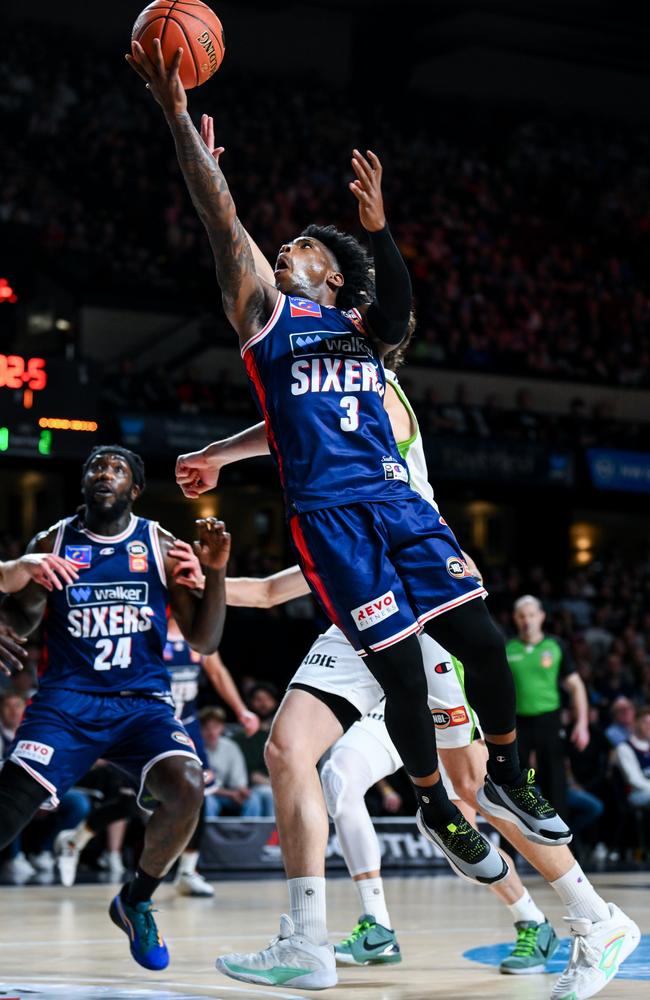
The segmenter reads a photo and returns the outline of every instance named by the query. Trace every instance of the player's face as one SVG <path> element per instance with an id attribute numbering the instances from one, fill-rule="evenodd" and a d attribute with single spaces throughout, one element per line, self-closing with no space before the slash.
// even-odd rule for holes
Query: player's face
<path id="1" fill-rule="evenodd" d="M 524 604 L 514 612 L 514 620 L 520 637 L 525 641 L 531 637 L 537 635 L 541 630 L 546 614 L 531 601 Z"/>
<path id="2" fill-rule="evenodd" d="M 15 731 L 18 727 L 21 721 L 25 706 L 25 703 L 22 698 L 14 696 L 9 696 L 4 699 L 0 708 L 0 720 L 5 728 L 10 731 Z"/>
<path id="3" fill-rule="evenodd" d="M 97 456 L 91 463 L 85 473 L 82 486 L 85 503 L 90 510 L 109 520 L 114 520 L 121 516 L 130 506 L 137 496 L 137 487 L 134 486 L 132 474 L 129 464 L 121 455 L 106 453 Z"/>
<path id="4" fill-rule="evenodd" d="M 336 269 L 335 262 L 326 247 L 317 239 L 305 237 L 299 237 L 289 243 L 285 243 L 280 249 L 276 262 L 274 272 L 276 287 L 285 294 L 301 294 L 309 297 L 332 281 L 332 276 L 337 275 L 341 278 L 340 273 Z"/>

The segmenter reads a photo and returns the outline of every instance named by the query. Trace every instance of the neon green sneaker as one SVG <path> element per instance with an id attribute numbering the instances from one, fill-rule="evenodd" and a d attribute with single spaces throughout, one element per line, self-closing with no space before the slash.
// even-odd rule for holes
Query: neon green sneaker
<path id="1" fill-rule="evenodd" d="M 337 965 L 395 964 L 401 962 L 402 958 L 400 948 L 394 931 L 377 923 L 372 915 L 364 914 L 359 919 L 357 924 L 349 936 L 335 946 L 335 956 Z"/>
<path id="2" fill-rule="evenodd" d="M 514 949 L 500 964 L 500 973 L 517 975 L 532 974 L 544 972 L 546 965 L 557 949 L 559 941 L 551 924 L 547 920 L 539 924 L 533 921 L 517 921 L 515 925 L 517 932 L 517 939 Z"/>

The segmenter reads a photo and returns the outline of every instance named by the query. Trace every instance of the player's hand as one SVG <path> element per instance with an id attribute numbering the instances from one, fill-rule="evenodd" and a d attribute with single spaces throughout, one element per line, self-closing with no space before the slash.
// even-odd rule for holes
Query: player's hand
<path id="1" fill-rule="evenodd" d="M 144 82 L 167 116 L 173 117 L 183 114 L 187 109 L 187 96 L 180 78 L 179 69 L 184 49 L 178 48 L 168 68 L 165 64 L 159 39 L 155 38 L 153 42 L 153 59 L 149 58 L 140 44 L 136 41 L 131 42 L 131 54 L 125 57 L 129 64 Z"/>
<path id="2" fill-rule="evenodd" d="M 382 803 L 384 808 L 388 813 L 393 814 L 398 813 L 402 806 L 402 798 L 397 792 L 391 789 L 382 794 Z"/>
<path id="3" fill-rule="evenodd" d="M 221 466 L 215 458 L 208 455 L 207 448 L 197 452 L 180 455 L 176 460 L 175 478 L 185 497 L 195 499 L 203 493 L 216 487 L 218 480 Z"/>
<path id="4" fill-rule="evenodd" d="M 577 750 L 581 752 L 587 747 L 590 741 L 590 734 L 588 726 L 584 726 L 577 722 L 572 729 L 570 740 Z"/>
<path id="5" fill-rule="evenodd" d="M 167 554 L 175 560 L 172 570 L 172 576 L 175 582 L 192 590 L 203 590 L 205 583 L 205 578 L 198 559 L 191 545 L 183 540 L 176 539 Z"/>
<path id="6" fill-rule="evenodd" d="M 244 730 L 246 737 L 250 737 L 256 734 L 260 727 L 261 722 L 258 716 L 254 713 L 248 710 L 244 710 L 238 718 L 238 719 Z"/>
<path id="7" fill-rule="evenodd" d="M 212 117 L 204 113 L 201 118 L 200 134 L 202 139 L 210 153 L 218 164 L 220 155 L 225 152 L 225 147 L 215 145 L 214 128 L 214 121 Z"/>
<path id="8" fill-rule="evenodd" d="M 0 624 L 0 673 L 10 676 L 14 672 L 22 670 L 27 657 L 27 652 L 24 648 L 25 639 L 19 636 L 8 626 Z"/>
<path id="9" fill-rule="evenodd" d="M 468 553 L 463 550 L 461 550 L 465 562 L 469 571 L 470 575 L 480 583 L 483 584 L 483 578 L 481 573 L 472 557 Z"/>
<path id="10" fill-rule="evenodd" d="M 194 550 L 203 568 L 215 570 L 221 570 L 225 568 L 229 559 L 231 544 L 231 536 L 226 530 L 224 522 L 212 517 L 197 520 L 198 540 L 194 542 Z"/>
<path id="11" fill-rule="evenodd" d="M 357 149 L 353 149 L 352 166 L 357 179 L 349 183 L 349 187 L 358 202 L 360 221 L 364 228 L 370 232 L 380 231 L 386 224 L 381 186 L 382 172 L 382 166 L 377 156 L 371 150 L 367 151 L 367 160 Z"/>
<path id="12" fill-rule="evenodd" d="M 63 590 L 63 583 L 73 583 L 77 580 L 79 575 L 77 570 L 72 564 L 61 557 L 52 553 L 29 553 L 19 558 L 17 562 L 29 575 L 32 580 L 49 591 Z"/>

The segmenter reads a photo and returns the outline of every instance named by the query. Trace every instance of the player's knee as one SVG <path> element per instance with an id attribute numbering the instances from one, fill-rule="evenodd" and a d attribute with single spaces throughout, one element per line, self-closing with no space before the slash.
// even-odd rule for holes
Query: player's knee
<path id="1" fill-rule="evenodd" d="M 277 727 L 270 734 L 264 749 L 264 757 L 267 768 L 272 778 L 304 770 L 305 767 L 315 767 L 320 756 L 312 752 L 308 740 L 297 739 L 295 733 L 284 733 L 281 728 Z"/>
<path id="2" fill-rule="evenodd" d="M 364 761 L 360 754 L 347 748 L 341 748 L 333 753 L 321 770 L 321 782 L 324 796 L 330 817 L 335 820 L 343 814 L 357 808 L 371 783 L 362 776 Z"/>
<path id="3" fill-rule="evenodd" d="M 173 806 L 174 810 L 185 817 L 193 817 L 200 811 L 204 795 L 204 785 L 203 770 L 197 761 L 180 757 L 174 757 L 162 762 L 168 766 L 164 775 L 153 773 L 148 783 L 157 800 L 164 805 Z"/>
<path id="4" fill-rule="evenodd" d="M 321 770 L 321 782 L 328 813 L 332 819 L 337 819 L 343 810 L 347 783 L 345 769 L 339 769 L 334 759 L 330 758 Z"/>

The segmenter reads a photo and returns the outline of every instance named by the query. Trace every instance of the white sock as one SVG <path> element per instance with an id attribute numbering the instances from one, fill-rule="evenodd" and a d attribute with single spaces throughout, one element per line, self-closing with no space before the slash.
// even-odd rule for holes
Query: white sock
<path id="1" fill-rule="evenodd" d="M 525 887 L 521 898 L 514 903 L 507 906 L 512 915 L 515 923 L 521 921 L 531 921 L 541 925 L 545 920 L 545 916 L 537 906 Z"/>
<path id="2" fill-rule="evenodd" d="M 380 877 L 369 879 L 363 879 L 355 882 L 362 908 L 361 913 L 372 915 L 377 923 L 389 929 L 392 927 L 384 896 L 383 881 Z"/>
<path id="3" fill-rule="evenodd" d="M 566 874 L 550 884 L 567 908 L 570 917 L 584 917 L 594 921 L 607 920 L 610 916 L 609 909 L 606 903 L 597 893 L 577 862 Z"/>
<path id="4" fill-rule="evenodd" d="M 73 838 L 72 838 L 76 847 L 81 851 L 96 835 L 94 831 L 88 829 L 85 820 L 80 822 L 74 831 Z"/>
<path id="5" fill-rule="evenodd" d="M 179 875 L 192 875 L 196 873 L 196 868 L 198 863 L 199 853 L 198 851 L 186 851 L 180 856 L 179 867 Z"/>
<path id="6" fill-rule="evenodd" d="M 307 937 L 314 943 L 319 945 L 327 943 L 325 878 L 319 877 L 288 878 L 288 883 L 290 902 L 290 915 L 298 935 Z"/>

